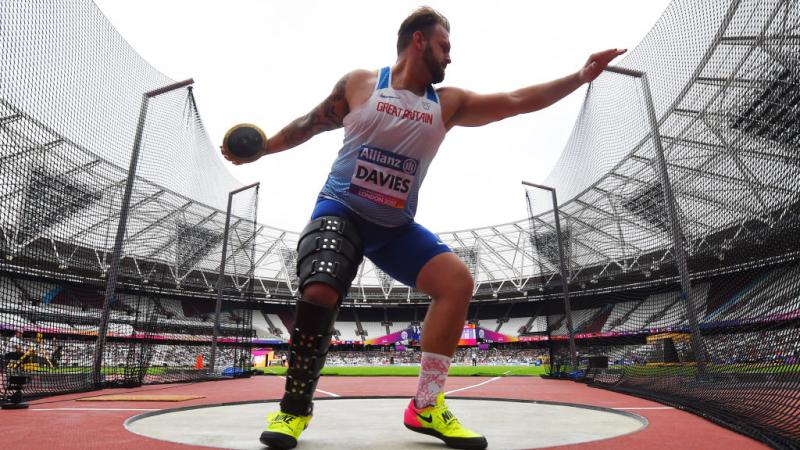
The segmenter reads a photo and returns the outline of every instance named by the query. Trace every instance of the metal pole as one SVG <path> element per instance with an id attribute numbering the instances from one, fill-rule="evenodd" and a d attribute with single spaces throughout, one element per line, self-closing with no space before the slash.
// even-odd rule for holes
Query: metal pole
<path id="1" fill-rule="evenodd" d="M 178 82 L 150 91 L 145 94 L 146 97 L 151 98 L 155 97 L 162 94 L 184 87 L 192 85 L 194 82 L 192 78 Z"/>
<path id="2" fill-rule="evenodd" d="M 97 388 L 102 384 L 103 378 L 101 372 L 102 363 L 107 331 L 110 312 L 110 305 L 115 294 L 116 285 L 123 241 L 126 229 L 132 191 L 138 160 L 148 105 L 149 97 L 145 95 L 142 101 L 128 174 L 120 212 L 120 216 L 112 255 L 106 276 L 105 298 L 97 338 L 93 364 L 93 378 L 94 384 Z"/>
<path id="3" fill-rule="evenodd" d="M 680 278 L 681 290 L 681 295 L 685 305 L 690 328 L 692 345 L 697 365 L 697 373 L 698 377 L 704 377 L 706 372 L 706 354 L 704 342 L 699 327 L 697 315 L 697 308 L 692 294 L 684 241 L 685 240 L 676 211 L 676 202 L 669 178 L 666 163 L 664 152 L 658 128 L 655 111 L 646 74 L 643 73 L 640 78 L 646 101 L 648 117 L 652 131 L 655 150 L 655 157 L 657 169 L 662 186 L 671 232 L 671 237 Z"/>
<path id="4" fill-rule="evenodd" d="M 247 366 L 242 368 L 248 373 L 252 368 L 253 329 L 252 318 L 254 308 L 253 299 L 253 295 L 255 284 L 256 252 L 256 235 L 258 231 L 258 207 L 260 191 L 260 183 L 256 183 L 255 188 L 255 193 L 253 217 L 253 238 L 251 248 L 251 260 L 249 282 L 247 292 L 247 309 L 245 327 L 247 332 L 245 350 L 245 354 L 242 360 L 246 361 Z"/>
<path id="5" fill-rule="evenodd" d="M 559 214 L 560 216 L 557 200 L 556 192 L 555 188 L 551 187 L 523 181 L 522 184 L 549 191 L 551 192 L 555 222 L 560 271 L 562 282 L 565 316 L 567 323 L 569 338 L 570 363 L 573 370 L 577 370 L 578 366 L 574 335 L 571 305 L 568 285 L 569 281 L 563 246 Z M 553 363 L 551 355 L 551 368 Z"/>
<path id="6" fill-rule="evenodd" d="M 94 385 L 99 388 L 102 384 L 103 380 L 101 372 L 103 356 L 110 313 L 110 305 L 114 298 L 122 251 L 122 246 L 126 230 L 132 193 L 147 113 L 149 99 L 161 94 L 192 84 L 193 80 L 189 79 L 166 87 L 145 93 L 142 101 L 125 188 L 120 211 L 120 216 L 111 259 L 109 263 L 106 282 L 104 304 L 99 325 L 92 371 Z"/>
<path id="7" fill-rule="evenodd" d="M 676 264 L 679 274 L 681 289 L 681 296 L 685 305 L 690 329 L 691 343 L 695 356 L 697 367 L 697 375 L 701 378 L 705 376 L 707 363 L 706 358 L 706 351 L 697 316 L 698 309 L 692 294 L 684 241 L 684 237 L 677 214 L 675 197 L 669 178 L 664 151 L 658 127 L 658 122 L 646 73 L 637 70 L 608 66 L 605 71 L 638 78 L 641 82 L 647 110 L 647 114 L 653 138 L 655 154 L 655 168 L 662 186 L 668 220 L 670 228 L 672 245 L 675 253 Z"/>
<path id="8" fill-rule="evenodd" d="M 214 373 L 216 364 L 216 356 L 218 345 L 218 340 L 220 333 L 220 319 L 222 299 L 222 291 L 227 255 L 227 247 L 233 196 L 238 193 L 259 185 L 259 183 L 254 183 L 229 192 L 225 224 L 223 238 L 223 243 L 221 261 L 216 284 L 216 289 L 217 293 L 216 298 L 214 322 L 213 332 L 209 362 L 209 373 Z"/>
<path id="9" fill-rule="evenodd" d="M 626 68 L 617 66 L 607 66 L 605 71 L 638 78 L 642 76 L 644 72 L 633 69 Z"/>
<path id="10" fill-rule="evenodd" d="M 220 318 L 222 298 L 222 291 L 225 269 L 227 252 L 227 248 L 230 220 L 233 192 L 231 192 L 228 199 L 225 225 L 224 229 L 221 261 L 216 286 L 217 293 L 216 298 L 214 322 L 213 332 L 209 362 L 209 373 L 213 374 L 215 370 L 218 339 L 220 332 Z"/>

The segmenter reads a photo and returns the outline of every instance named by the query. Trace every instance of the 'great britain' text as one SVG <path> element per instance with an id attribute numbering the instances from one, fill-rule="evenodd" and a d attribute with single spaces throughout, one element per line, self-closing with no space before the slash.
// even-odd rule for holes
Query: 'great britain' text
<path id="1" fill-rule="evenodd" d="M 376 110 L 402 119 L 422 122 L 431 125 L 434 118 L 432 114 L 398 107 L 392 104 L 383 102 L 378 102 Z"/>

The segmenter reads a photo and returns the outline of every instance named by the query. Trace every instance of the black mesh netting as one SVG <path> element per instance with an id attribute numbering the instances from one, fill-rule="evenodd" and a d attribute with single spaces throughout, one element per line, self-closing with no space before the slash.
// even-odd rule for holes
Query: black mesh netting
<path id="1" fill-rule="evenodd" d="M 652 31 L 620 66 L 646 74 L 606 72 L 590 86 L 570 141 L 548 182 L 557 188 L 571 313 L 564 306 L 552 207 L 545 192 L 529 189 L 530 239 L 540 265 L 538 282 L 549 299 L 545 303 L 546 319 L 539 334 L 548 336 L 553 376 L 577 378 L 599 386 L 647 397 L 694 412 L 780 448 L 796 448 L 800 439 L 800 191 L 800 160 L 797 117 L 800 110 L 800 9 L 796 1 L 673 1 Z M 567 316 L 571 316 L 577 361 L 570 354 Z"/>
<path id="2" fill-rule="evenodd" d="M 225 270 L 221 273 L 228 193 L 241 187 L 225 172 L 203 127 L 191 88 L 184 86 L 145 99 L 144 93 L 176 83 L 154 70 L 129 47 L 90 1 L 20 2 L 1 1 L 0 10 L 0 326 L 0 389 L 6 399 L 12 394 L 7 381 L 14 375 L 27 377 L 23 398 L 110 386 L 185 381 L 241 375 L 249 371 L 252 332 L 252 299 L 257 191 L 255 186 L 232 195 Z M 122 230 L 119 263 L 113 259 L 122 212 L 126 219 Z M 139 157 L 133 172 L 129 172 L 131 156 L 138 143 Z M 131 180 L 130 198 L 126 203 L 125 190 Z M 217 317 L 220 323 L 215 340 L 214 325 Z M 219 315 L 214 310 L 221 291 Z M 209 363 L 213 352 L 215 359 L 213 370 Z"/>

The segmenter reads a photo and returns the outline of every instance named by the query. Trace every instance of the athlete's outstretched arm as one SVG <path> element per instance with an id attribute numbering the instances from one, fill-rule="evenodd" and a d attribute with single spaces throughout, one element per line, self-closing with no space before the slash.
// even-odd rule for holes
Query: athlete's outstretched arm
<path id="1" fill-rule="evenodd" d="M 298 146 L 312 137 L 322 132 L 336 129 L 342 127 L 344 117 L 349 113 L 350 109 L 348 95 L 352 83 L 361 81 L 369 72 L 358 70 L 345 75 L 337 82 L 329 96 L 307 114 L 296 119 L 268 139 L 265 151 L 246 159 L 234 157 L 222 149 L 223 156 L 235 164 L 242 164 L 252 162 L 265 155 L 280 152 Z"/>
<path id="2" fill-rule="evenodd" d="M 307 114 L 296 119 L 289 124 L 268 140 L 267 149 L 267 154 L 275 153 L 295 147 L 308 140 L 319 133 L 336 129 L 342 127 L 342 121 L 350 110 L 346 94 L 346 87 L 351 74 L 347 74 L 337 82 L 329 96 Z"/>
<path id="3" fill-rule="evenodd" d="M 626 50 L 610 49 L 591 55 L 583 67 L 578 71 L 565 77 L 545 83 L 529 86 L 512 92 L 483 95 L 456 88 L 440 88 L 440 96 L 451 105 L 449 117 L 445 117 L 446 123 L 448 129 L 454 126 L 480 126 L 520 114 L 532 112 L 549 106 L 571 93 L 583 84 L 594 80 L 607 66 L 614 59 Z"/>

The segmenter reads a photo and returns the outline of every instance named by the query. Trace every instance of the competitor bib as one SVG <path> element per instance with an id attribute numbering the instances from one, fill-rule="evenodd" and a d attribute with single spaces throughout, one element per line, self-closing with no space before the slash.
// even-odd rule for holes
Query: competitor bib
<path id="1" fill-rule="evenodd" d="M 419 163 L 417 159 L 397 154 L 389 151 L 362 145 L 357 157 L 349 189 L 352 194 L 378 204 L 395 208 L 404 208 L 410 191 L 415 180 Z"/>

